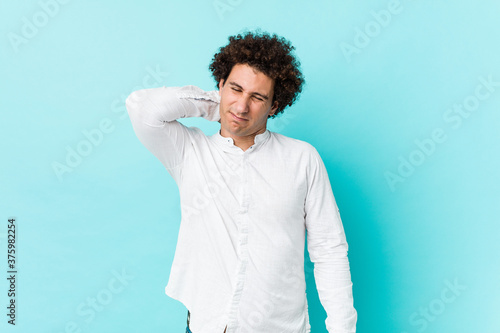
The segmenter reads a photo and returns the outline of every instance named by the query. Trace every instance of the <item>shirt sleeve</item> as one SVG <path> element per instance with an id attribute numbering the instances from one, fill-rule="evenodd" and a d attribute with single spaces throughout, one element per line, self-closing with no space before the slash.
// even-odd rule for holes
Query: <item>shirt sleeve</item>
<path id="1" fill-rule="evenodd" d="M 186 86 L 184 87 L 164 87 L 138 90 L 130 94 L 126 101 L 126 107 L 135 133 L 144 146 L 158 158 L 175 179 L 176 175 L 175 169 L 181 166 L 183 162 L 186 148 L 190 142 L 190 133 L 196 129 L 184 125 L 175 119 L 190 117 L 202 117 L 211 121 L 216 121 L 220 120 L 219 109 L 220 98 L 217 91 L 206 91 L 194 86 Z"/>
<path id="2" fill-rule="evenodd" d="M 347 256 L 348 246 L 339 212 L 331 187 L 326 169 L 318 152 L 314 148 L 310 169 L 308 173 L 308 192 L 305 204 L 307 237 L 308 250 L 311 260 L 314 264 L 314 275 L 320 300 L 327 314 L 326 327 L 329 333 L 351 333 L 356 332 L 357 313 L 353 305 L 352 285 L 349 262 Z"/>

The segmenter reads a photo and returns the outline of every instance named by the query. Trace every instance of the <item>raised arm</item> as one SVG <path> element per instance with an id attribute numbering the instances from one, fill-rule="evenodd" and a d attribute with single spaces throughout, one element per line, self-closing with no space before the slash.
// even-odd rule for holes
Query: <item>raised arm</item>
<path id="1" fill-rule="evenodd" d="M 126 101 L 126 105 L 135 133 L 144 146 L 155 155 L 172 174 L 172 170 L 183 163 L 185 145 L 189 143 L 189 131 L 194 131 L 175 120 L 180 118 L 193 117 L 202 117 L 211 121 L 216 121 L 220 120 L 219 109 L 220 98 L 217 91 L 206 92 L 196 86 L 187 86 L 183 87 L 166 87 L 138 90 L 129 95 Z"/>
<path id="2" fill-rule="evenodd" d="M 349 262 L 347 255 L 348 246 L 337 205 L 335 201 L 325 166 L 318 153 L 314 149 L 314 156 L 308 177 L 309 188 L 305 205 L 306 215 L 307 241 L 308 250 L 311 260 L 314 264 L 314 274 L 319 297 L 324 308 L 327 313 L 326 327 L 329 333 L 352 333 L 356 332 L 357 313 L 353 305 L 352 285 Z"/>

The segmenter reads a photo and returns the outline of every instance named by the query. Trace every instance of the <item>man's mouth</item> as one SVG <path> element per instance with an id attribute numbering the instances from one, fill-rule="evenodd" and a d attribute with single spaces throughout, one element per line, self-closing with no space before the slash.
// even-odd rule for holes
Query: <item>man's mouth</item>
<path id="1" fill-rule="evenodd" d="M 247 121 L 248 119 L 241 118 L 237 116 L 230 112 L 231 116 L 232 114 L 233 119 L 234 119 L 238 121 Z"/>

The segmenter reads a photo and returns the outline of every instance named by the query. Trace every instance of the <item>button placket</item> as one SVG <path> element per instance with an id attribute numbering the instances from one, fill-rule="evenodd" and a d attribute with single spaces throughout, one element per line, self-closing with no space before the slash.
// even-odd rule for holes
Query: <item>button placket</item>
<path id="1" fill-rule="evenodd" d="M 237 326 L 237 313 L 241 296 L 243 291 L 247 265 L 248 265 L 248 217 L 249 195 L 248 180 L 249 176 L 248 173 L 247 154 L 243 153 L 240 164 L 241 175 L 240 202 L 237 219 L 239 223 L 238 228 L 239 259 L 235 287 L 228 316 L 229 320 L 228 330 L 229 328 L 231 330 Z"/>

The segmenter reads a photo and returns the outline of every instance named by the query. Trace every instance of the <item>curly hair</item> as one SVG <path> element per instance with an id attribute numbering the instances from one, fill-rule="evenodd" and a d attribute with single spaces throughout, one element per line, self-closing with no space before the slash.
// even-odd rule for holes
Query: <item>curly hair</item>
<path id="1" fill-rule="evenodd" d="M 278 102 L 278 107 L 275 113 L 268 118 L 273 118 L 282 112 L 288 106 L 292 106 L 297 99 L 301 91 L 305 81 L 300 69 L 300 63 L 293 53 L 294 48 L 289 41 L 282 37 L 263 32 L 248 32 L 229 37 L 229 43 L 219 49 L 219 52 L 215 54 L 209 67 L 216 82 L 216 87 L 220 80 L 226 81 L 234 65 L 239 64 L 246 64 L 256 69 L 275 81 L 273 100 Z"/>

